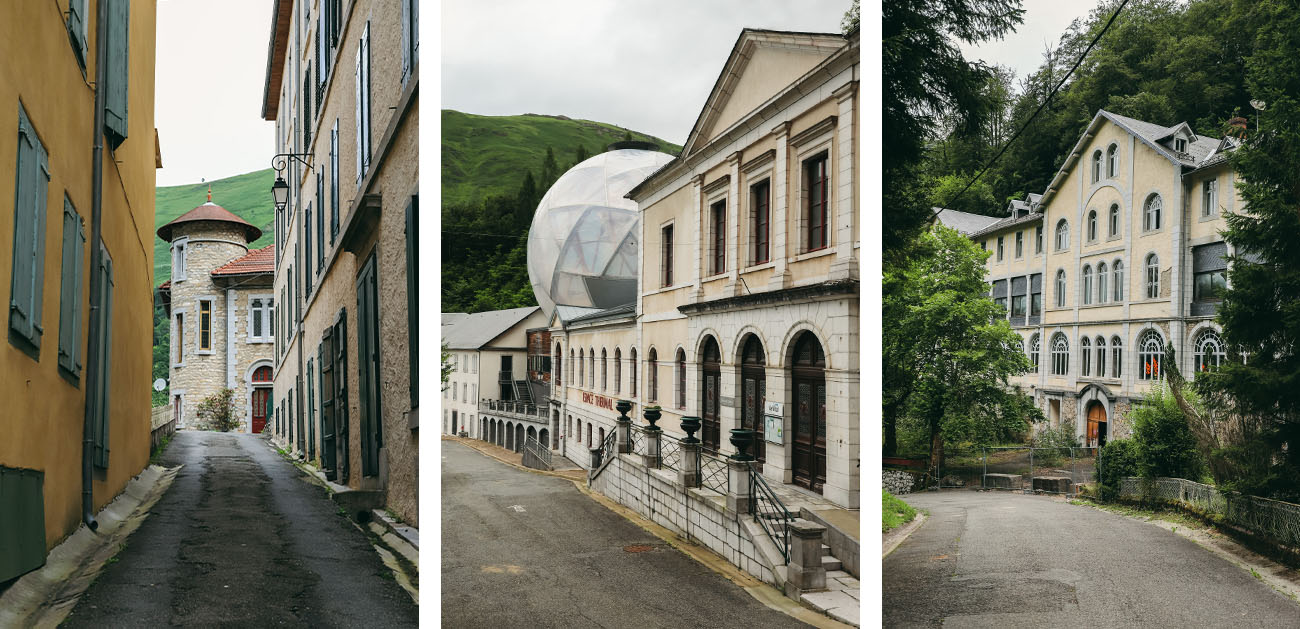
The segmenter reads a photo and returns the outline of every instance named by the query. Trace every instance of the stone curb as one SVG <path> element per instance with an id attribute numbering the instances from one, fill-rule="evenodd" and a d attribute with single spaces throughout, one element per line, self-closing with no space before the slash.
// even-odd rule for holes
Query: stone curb
<path id="1" fill-rule="evenodd" d="M 753 598 L 771 609 L 784 613 L 811 626 L 827 629 L 838 629 L 852 626 L 818 613 L 786 597 L 783 593 L 743 572 L 724 558 L 708 549 L 684 540 L 668 529 L 646 519 L 629 508 L 587 488 L 585 482 L 560 473 L 533 469 L 502 459 L 471 445 L 470 440 L 443 435 L 442 440 L 458 442 L 488 457 L 527 472 L 561 478 L 572 482 L 579 492 L 662 540 L 674 548 L 742 588 Z"/>
<path id="2" fill-rule="evenodd" d="M 151 464 L 130 481 L 121 493 L 96 514 L 99 530 L 92 532 L 83 523 L 72 535 L 48 552 L 44 566 L 17 579 L 0 597 L 0 627 L 54 627 L 62 623 L 107 562 L 121 550 L 121 546 L 149 515 L 149 511 L 166 492 L 182 465 L 170 469 Z"/>
<path id="3" fill-rule="evenodd" d="M 904 526 L 888 533 L 883 534 L 882 547 L 882 559 L 891 553 L 917 529 L 919 528 L 928 517 L 924 512 L 917 510 L 917 515 L 911 522 Z"/>

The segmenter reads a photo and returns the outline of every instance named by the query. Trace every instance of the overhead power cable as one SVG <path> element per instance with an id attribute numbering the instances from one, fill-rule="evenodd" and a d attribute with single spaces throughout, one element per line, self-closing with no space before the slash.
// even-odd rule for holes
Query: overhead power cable
<path id="1" fill-rule="evenodd" d="M 999 151 L 984 167 L 979 173 L 969 181 L 965 187 L 945 204 L 944 208 L 952 208 L 954 203 L 960 199 L 1003 155 L 1016 140 L 1031 124 L 1064 84 L 1081 64 L 1087 55 L 1112 25 L 1129 0 L 1123 0 L 1103 28 L 1095 37 L 1079 57 L 1073 66 L 1040 104 L 1023 126 L 1006 142 L 1002 146 Z"/>

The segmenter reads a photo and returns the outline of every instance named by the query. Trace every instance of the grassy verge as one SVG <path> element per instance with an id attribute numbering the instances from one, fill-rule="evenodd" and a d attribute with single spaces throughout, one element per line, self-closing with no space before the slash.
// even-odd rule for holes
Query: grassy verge
<path id="1" fill-rule="evenodd" d="M 1205 521 L 1177 507 L 1151 506 L 1128 503 L 1106 503 L 1083 499 L 1071 499 L 1070 504 L 1088 506 L 1125 516 L 1148 520 L 1161 520 L 1180 526 L 1196 529 L 1203 529 L 1210 528 Z"/>
<path id="2" fill-rule="evenodd" d="M 882 491 L 883 495 L 882 522 L 882 532 L 887 532 L 911 521 L 916 517 L 916 511 L 908 504 L 886 491 Z"/>

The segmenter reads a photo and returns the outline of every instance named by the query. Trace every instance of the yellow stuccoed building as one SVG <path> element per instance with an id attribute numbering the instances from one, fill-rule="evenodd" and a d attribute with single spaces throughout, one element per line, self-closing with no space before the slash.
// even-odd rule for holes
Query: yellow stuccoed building
<path id="1" fill-rule="evenodd" d="M 1008 216 L 1000 220 L 941 209 L 938 220 L 963 232 L 992 253 L 986 262 L 992 297 L 1003 306 L 1035 368 L 1011 382 L 1029 392 L 1053 426 L 1071 426 L 1084 445 L 1095 446 L 1130 435 L 1129 409 L 1162 377 L 1164 348 L 1173 344 L 1181 372 L 1190 376 L 1215 367 L 1226 357 L 1218 326 L 1212 321 L 1226 283 L 1227 255 L 1235 252 L 1221 234 L 1226 228 L 1225 214 L 1244 210 L 1227 155 L 1240 145 L 1234 138 L 1216 139 L 1195 134 L 1185 122 L 1167 127 L 1099 110 L 1043 194 L 1011 202 Z"/>
<path id="2" fill-rule="evenodd" d="M 46 552 L 76 530 L 83 521 L 83 439 L 89 438 L 91 466 L 91 515 L 105 506 L 146 466 L 149 455 L 155 169 L 160 161 L 154 122 L 155 1 L 149 0 L 106 4 L 104 29 L 99 30 L 100 1 L 75 0 L 62 3 L 0 2 L 0 142 L 0 291 L 5 297 L 5 338 L 0 344 L 0 492 L 0 584 L 43 564 Z M 102 136 L 101 238 L 94 242 L 94 142 Z M 95 128 L 96 83 L 103 86 L 105 106 L 103 136 Z M 105 32 L 104 80 L 97 81 L 99 32 Z M 101 285 L 100 299 L 92 301 L 92 286 Z M 102 319 L 90 306 L 103 302 Z"/>

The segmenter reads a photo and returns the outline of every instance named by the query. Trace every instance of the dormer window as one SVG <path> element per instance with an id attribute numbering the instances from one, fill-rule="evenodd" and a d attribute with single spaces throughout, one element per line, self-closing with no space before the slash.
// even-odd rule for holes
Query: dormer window
<path id="1" fill-rule="evenodd" d="M 1176 138 L 1174 141 L 1174 147 L 1177 152 L 1181 153 L 1185 153 L 1187 150 L 1187 140 L 1183 138 Z"/>

